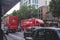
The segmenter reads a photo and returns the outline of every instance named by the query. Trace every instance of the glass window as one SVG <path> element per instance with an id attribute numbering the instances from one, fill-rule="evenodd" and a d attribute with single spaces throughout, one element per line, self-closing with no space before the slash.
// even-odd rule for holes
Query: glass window
<path id="1" fill-rule="evenodd" d="M 34 3 L 34 0 L 32 0 L 32 3 Z"/>
<path id="2" fill-rule="evenodd" d="M 47 32 L 45 32 L 46 36 L 46 40 L 50 40 L 48 39 L 52 40 L 56 40 L 55 39 L 57 40 L 57 36 L 56 31 L 49 29 L 44 30 Z"/>
<path id="3" fill-rule="evenodd" d="M 32 32 L 32 30 L 30 29 L 28 29 L 27 32 Z"/>
<path id="4" fill-rule="evenodd" d="M 37 31 L 36 40 L 45 40 L 45 30 L 44 29 L 40 29 Z"/>
<path id="5" fill-rule="evenodd" d="M 31 1 L 32 0 L 29 0 L 29 5 Z"/>
<path id="6" fill-rule="evenodd" d="M 36 33 L 36 31 L 33 31 L 31 36 L 34 37 L 35 37 Z"/>
<path id="7" fill-rule="evenodd" d="M 38 0 L 35 0 L 35 3 L 38 3 Z"/>
<path id="8" fill-rule="evenodd" d="M 32 1 L 34 4 L 38 4 L 38 0 L 34 0 Z"/>

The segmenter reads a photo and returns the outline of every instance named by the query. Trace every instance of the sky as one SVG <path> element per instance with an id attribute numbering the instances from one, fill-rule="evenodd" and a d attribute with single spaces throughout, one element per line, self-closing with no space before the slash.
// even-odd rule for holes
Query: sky
<path id="1" fill-rule="evenodd" d="M 7 12 L 6 13 L 4 16 L 11 13 L 15 10 L 17 10 L 15 11 L 19 10 L 20 6 L 20 2 L 19 2 Z M 39 0 L 39 6 L 41 6 L 46 5 L 46 0 Z M 49 2 L 52 0 L 47 0 L 47 6 L 48 4 L 49 6 Z"/>

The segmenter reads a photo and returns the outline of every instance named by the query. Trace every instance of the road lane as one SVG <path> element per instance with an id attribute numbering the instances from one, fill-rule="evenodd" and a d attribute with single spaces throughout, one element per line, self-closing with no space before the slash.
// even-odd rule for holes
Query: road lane
<path id="1" fill-rule="evenodd" d="M 12 33 L 12 34 L 17 36 L 25 38 L 24 37 L 24 36 L 23 32 L 15 32 L 17 33 Z"/>
<path id="2" fill-rule="evenodd" d="M 25 40 L 23 34 L 24 33 L 18 32 L 16 33 L 9 33 L 8 38 L 8 40 Z"/>

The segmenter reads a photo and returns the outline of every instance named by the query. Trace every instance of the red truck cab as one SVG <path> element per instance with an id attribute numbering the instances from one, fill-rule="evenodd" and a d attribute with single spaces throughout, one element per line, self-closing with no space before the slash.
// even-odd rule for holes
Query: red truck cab
<path id="1" fill-rule="evenodd" d="M 4 26 L 8 27 L 9 31 L 16 31 L 18 27 L 18 16 L 8 16 L 8 17 L 4 19 Z"/>

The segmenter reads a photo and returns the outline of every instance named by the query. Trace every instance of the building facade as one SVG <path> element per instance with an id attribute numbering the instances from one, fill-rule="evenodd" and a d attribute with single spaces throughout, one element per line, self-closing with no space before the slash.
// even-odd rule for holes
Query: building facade
<path id="1" fill-rule="evenodd" d="M 45 18 L 46 20 L 46 14 L 48 11 L 48 6 L 42 6 L 38 8 L 39 12 L 39 18 L 44 20 Z"/>
<path id="2" fill-rule="evenodd" d="M 31 5 L 32 7 L 32 5 L 36 8 L 40 8 L 38 7 L 45 5 L 43 6 L 48 5 L 50 4 L 48 3 L 52 0 L 21 0 L 20 3 L 21 1 L 20 5 L 22 6 L 23 5 L 27 5 L 27 6 Z"/>
<path id="3" fill-rule="evenodd" d="M 39 7 L 39 18 L 43 20 L 44 20 L 46 25 L 44 26 L 51 26 L 49 27 L 55 26 L 53 27 L 57 26 L 55 27 L 60 26 L 60 22 L 58 18 L 57 17 L 53 17 L 52 13 L 50 12 L 49 11 L 49 7 L 47 6 L 43 6 Z"/>
<path id="4" fill-rule="evenodd" d="M 20 6 L 24 5 L 31 6 L 35 6 L 33 7 L 38 8 L 38 0 L 21 0 L 20 2 Z"/>

